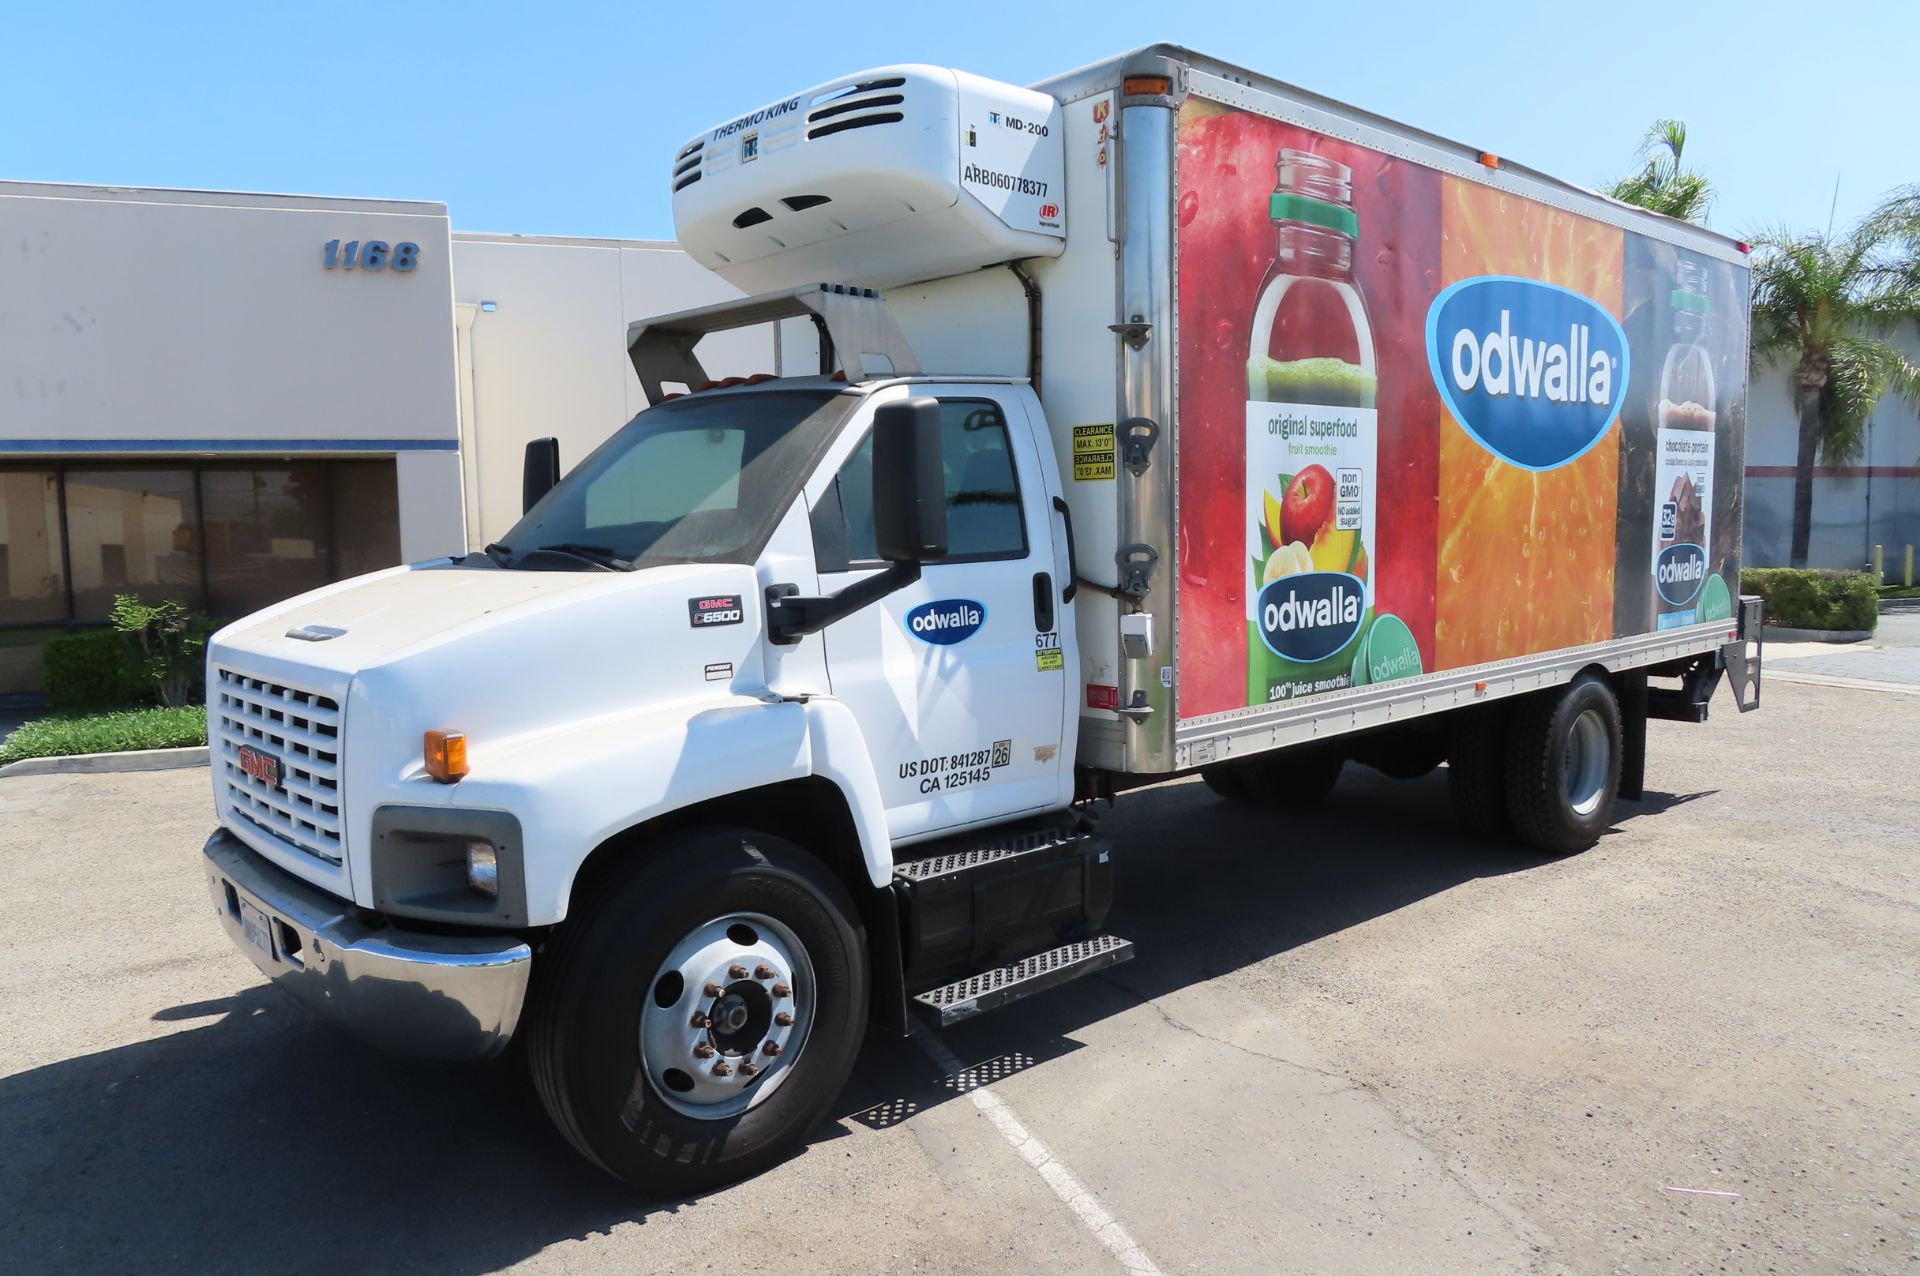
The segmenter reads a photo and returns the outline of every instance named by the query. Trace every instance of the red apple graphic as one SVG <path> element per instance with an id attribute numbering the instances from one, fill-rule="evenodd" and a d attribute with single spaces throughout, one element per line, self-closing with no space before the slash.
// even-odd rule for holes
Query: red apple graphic
<path id="1" fill-rule="evenodd" d="M 1322 465 L 1312 464 L 1298 471 L 1283 496 L 1282 532 L 1287 544 L 1297 541 L 1312 545 L 1321 529 L 1329 522 L 1334 510 L 1334 482 L 1329 472 Z"/>

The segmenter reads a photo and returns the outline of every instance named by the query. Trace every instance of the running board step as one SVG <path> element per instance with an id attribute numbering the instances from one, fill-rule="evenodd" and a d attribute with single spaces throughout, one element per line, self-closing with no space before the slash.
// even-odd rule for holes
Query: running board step
<path id="1" fill-rule="evenodd" d="M 914 1009 L 944 1027 L 998 1008 L 1079 977 L 1103 970 L 1131 959 L 1134 954 L 1133 942 L 1111 935 L 1102 935 L 1049 949 L 1004 966 L 989 969 L 912 996 Z"/>

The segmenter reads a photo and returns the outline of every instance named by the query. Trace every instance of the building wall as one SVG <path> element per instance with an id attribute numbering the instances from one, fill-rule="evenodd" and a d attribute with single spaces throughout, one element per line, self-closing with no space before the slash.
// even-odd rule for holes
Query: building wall
<path id="1" fill-rule="evenodd" d="M 458 478 L 450 233 L 444 204 L 0 183 L 0 351 L 0 457 L 168 455 L 400 456 L 402 553 L 419 559 L 464 548 L 461 502 L 444 489 Z M 326 268 L 324 244 L 355 243 L 417 244 L 410 269 Z"/>
<path id="2" fill-rule="evenodd" d="M 500 538 L 520 515 L 522 458 L 528 440 L 552 435 L 559 440 L 563 470 L 574 465 L 647 405 L 626 353 L 626 326 L 634 320 L 738 297 L 739 292 L 668 243 L 456 233 L 452 240 L 469 548 Z M 776 371 L 774 340 L 762 330 L 709 336 L 699 347 L 704 367 L 714 377 Z"/>
<path id="3" fill-rule="evenodd" d="M 1905 545 L 1914 545 L 1920 557 L 1920 409 L 1890 394 L 1878 404 L 1872 416 L 1867 449 L 1851 466 L 1818 465 L 1816 471 L 1808 563 L 1814 567 L 1857 568 L 1870 562 L 1874 544 L 1883 545 L 1887 576 L 1898 579 Z M 1743 559 L 1747 566 L 1785 565 L 1789 560 L 1794 466 L 1798 426 L 1786 366 L 1755 368 L 1749 412 Z M 1910 328 L 1895 339 L 1910 357 L 1920 362 L 1920 334 Z"/>

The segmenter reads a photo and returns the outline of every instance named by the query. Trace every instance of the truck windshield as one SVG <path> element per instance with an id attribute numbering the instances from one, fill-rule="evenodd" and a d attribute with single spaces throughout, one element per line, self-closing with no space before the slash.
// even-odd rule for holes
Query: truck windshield
<path id="1" fill-rule="evenodd" d="M 682 398 L 643 411 L 576 467 L 488 551 L 495 562 L 505 567 L 560 570 L 631 569 L 672 563 L 753 562 L 857 399 L 829 390 L 769 390 L 760 392 Z"/>

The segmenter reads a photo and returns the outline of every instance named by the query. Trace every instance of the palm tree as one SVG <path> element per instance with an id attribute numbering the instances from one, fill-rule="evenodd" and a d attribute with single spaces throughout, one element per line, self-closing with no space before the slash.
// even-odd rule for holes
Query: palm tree
<path id="1" fill-rule="evenodd" d="M 1613 198 L 1685 221 L 1701 223 L 1713 199 L 1710 181 L 1701 173 L 1681 167 L 1686 138 L 1686 125 L 1680 120 L 1659 119 L 1650 128 L 1636 153 L 1643 162 L 1642 170 L 1616 181 L 1608 192 Z"/>
<path id="2" fill-rule="evenodd" d="M 1899 327 L 1920 319 L 1920 186 L 1897 193 L 1851 230 L 1841 235 L 1775 232 L 1755 237 L 1752 270 L 1752 348 L 1756 361 L 1792 358 L 1792 392 L 1799 423 L 1790 547 L 1791 566 L 1805 567 L 1808 553 L 1815 462 L 1848 463 L 1860 457 L 1866 423 L 1879 399 L 1890 390 L 1920 404 L 1920 368 L 1888 339 Z"/>

